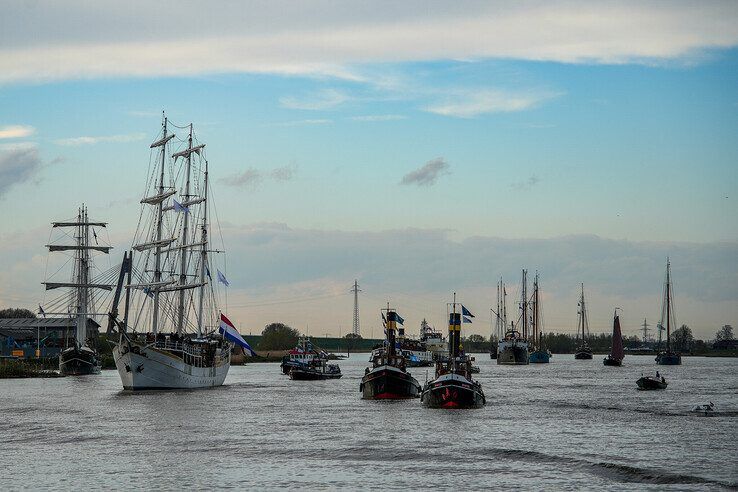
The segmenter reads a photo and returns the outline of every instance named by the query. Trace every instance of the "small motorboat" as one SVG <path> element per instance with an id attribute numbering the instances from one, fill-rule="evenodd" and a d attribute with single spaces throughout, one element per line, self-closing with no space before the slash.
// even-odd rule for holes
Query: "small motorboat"
<path id="1" fill-rule="evenodd" d="M 641 376 L 641 378 L 637 380 L 636 384 L 638 385 L 638 390 L 657 390 L 666 389 L 668 385 L 664 377 L 659 375 L 657 371 L 656 377 L 650 376 Z"/>

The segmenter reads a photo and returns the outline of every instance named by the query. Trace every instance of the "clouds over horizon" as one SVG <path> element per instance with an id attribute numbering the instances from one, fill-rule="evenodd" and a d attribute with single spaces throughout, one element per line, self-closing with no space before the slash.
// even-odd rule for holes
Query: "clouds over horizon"
<path id="1" fill-rule="evenodd" d="M 400 182 L 401 185 L 431 186 L 435 184 L 438 178 L 443 175 L 451 173 L 449 172 L 450 167 L 447 161 L 442 156 L 429 161 L 419 168 L 404 175 Z"/>
<path id="2" fill-rule="evenodd" d="M 296 164 L 292 164 L 265 171 L 252 167 L 248 168 L 244 171 L 235 173 L 229 176 L 224 177 L 219 180 L 220 183 L 229 186 L 253 189 L 257 188 L 265 179 L 284 182 L 291 181 L 296 177 L 298 168 Z"/>
<path id="3" fill-rule="evenodd" d="M 36 177 L 42 166 L 42 162 L 38 150 L 35 146 L 12 148 L 5 151 L 0 150 L 0 200 L 9 189 L 17 184 L 23 183 L 31 180 Z"/>

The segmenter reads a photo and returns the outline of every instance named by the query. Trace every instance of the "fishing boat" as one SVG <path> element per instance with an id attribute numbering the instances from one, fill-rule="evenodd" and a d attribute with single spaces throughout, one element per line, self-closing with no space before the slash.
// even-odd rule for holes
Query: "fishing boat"
<path id="1" fill-rule="evenodd" d="M 603 360 L 603 364 L 607 366 L 621 366 L 624 358 L 624 352 L 622 336 L 619 316 L 617 314 L 617 307 L 614 316 L 613 324 L 612 345 L 610 354 Z"/>
<path id="2" fill-rule="evenodd" d="M 75 220 L 52 222 L 52 228 L 71 229 L 75 244 L 50 244 L 46 246 L 50 252 L 72 252 L 73 260 L 72 281 L 59 282 L 43 281 L 46 290 L 63 289 L 63 293 L 56 298 L 44 303 L 46 309 L 40 306 L 39 312 L 45 317 L 71 317 L 76 319 L 76 332 L 73 345 L 65 348 L 59 355 L 59 370 L 61 375 L 80 375 L 97 374 L 101 372 L 100 358 L 97 349 L 97 338 L 88 336 L 87 328 L 91 318 L 105 314 L 96 312 L 96 305 L 102 300 L 96 293 L 112 290 L 112 284 L 101 279 L 94 279 L 93 253 L 109 254 L 112 246 L 100 245 L 94 228 L 105 228 L 108 223 L 91 221 L 88 216 L 88 210 L 84 205 L 79 208 Z"/>
<path id="3" fill-rule="evenodd" d="M 522 332 L 516 329 L 515 325 L 511 320 L 509 329 L 505 333 L 504 338 L 498 343 L 497 360 L 497 365 L 529 365 L 528 315 L 529 307 L 529 302 L 527 292 L 527 270 L 522 270 L 522 293 L 520 303 L 521 316 L 518 320 L 518 325 L 522 327 Z"/>
<path id="4" fill-rule="evenodd" d="M 295 367 L 306 366 L 321 359 L 327 359 L 327 354 L 324 352 L 318 352 L 313 345 L 310 337 L 304 336 L 298 339 L 297 346 L 291 350 L 283 358 L 280 367 L 282 374 L 289 375 L 291 370 Z"/>
<path id="5" fill-rule="evenodd" d="M 426 383 L 421 394 L 421 402 L 431 408 L 480 408 L 487 403 L 480 383 L 472 379 L 471 364 L 475 359 L 461 352 L 461 329 L 462 315 L 472 314 L 464 306 L 456 302 L 456 295 L 454 292 L 454 302 L 449 304 L 452 308 L 449 314 L 449 355 L 436 363 L 435 378 Z M 457 306 L 461 305 L 461 313 L 457 312 Z"/>
<path id="6" fill-rule="evenodd" d="M 531 304 L 532 318 L 532 337 L 534 350 L 530 353 L 529 360 L 530 363 L 549 363 L 551 355 L 550 351 L 543 347 L 542 338 L 542 311 L 540 303 L 539 286 L 539 276 L 536 272 L 534 283 L 534 290 Z"/>
<path id="7" fill-rule="evenodd" d="M 593 353 L 588 343 L 589 333 L 588 319 L 586 306 L 583 287 L 583 282 L 581 285 L 581 294 L 578 306 L 578 315 L 577 338 L 581 337 L 575 350 L 575 359 L 580 360 L 584 360 L 593 359 Z"/>
<path id="8" fill-rule="evenodd" d="M 219 267 L 216 253 L 223 253 L 224 247 L 211 247 L 210 193 L 208 161 L 205 157 L 205 144 L 198 143 L 192 124 L 181 128 L 188 130 L 186 138 L 180 140 L 170 131 L 168 119 L 164 116 L 160 135 L 150 146 L 153 169 L 147 173 L 146 197 L 142 198 L 139 224 L 128 257 L 128 269 L 121 267 L 121 277 L 126 274 L 124 312 L 122 321 L 117 318 L 117 297 L 114 303 L 116 313 L 113 321 L 119 333 L 118 342 L 113 350 L 113 357 L 124 388 L 128 390 L 161 389 L 190 389 L 222 386 L 229 370 L 232 344 L 239 344 L 250 356 L 255 354 L 220 308 L 219 300 L 229 284 Z M 213 282 L 211 272 L 217 272 L 217 281 Z"/>
<path id="9" fill-rule="evenodd" d="M 673 323 L 676 327 L 673 305 L 673 296 L 670 269 L 670 262 L 667 257 L 666 277 L 664 287 L 664 293 L 662 307 L 662 312 L 661 321 L 659 325 L 659 339 L 661 338 L 661 334 L 664 329 L 666 330 L 666 350 L 658 353 L 655 360 L 660 365 L 681 365 L 681 354 L 671 350 L 671 328 Z"/>
<path id="10" fill-rule="evenodd" d="M 641 376 L 636 382 L 639 390 L 658 390 L 667 389 L 668 383 L 663 376 L 661 376 L 657 371 L 656 377 L 650 376 Z"/>
<path id="11" fill-rule="evenodd" d="M 396 334 L 398 322 L 402 319 L 397 312 L 389 306 L 381 312 L 386 335 L 382 349 L 373 352 L 372 368 L 367 368 L 359 386 L 364 399 L 400 399 L 415 398 L 419 396 L 421 388 L 417 381 L 407 370 L 405 357 L 397 351 L 397 345 Z"/>

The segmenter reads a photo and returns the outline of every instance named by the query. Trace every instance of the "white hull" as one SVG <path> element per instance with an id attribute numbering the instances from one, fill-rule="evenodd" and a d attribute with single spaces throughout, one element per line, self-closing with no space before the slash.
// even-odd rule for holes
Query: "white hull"
<path id="1" fill-rule="evenodd" d="M 216 358 L 215 366 L 205 367 L 199 367 L 186 363 L 179 357 L 169 352 L 142 345 L 134 342 L 129 343 L 124 341 L 113 349 L 113 355 L 124 389 L 129 390 L 160 389 L 190 389 L 214 387 L 222 385 L 227 375 L 230 365 L 230 357 Z M 137 354 L 128 348 L 133 347 L 139 349 Z"/>

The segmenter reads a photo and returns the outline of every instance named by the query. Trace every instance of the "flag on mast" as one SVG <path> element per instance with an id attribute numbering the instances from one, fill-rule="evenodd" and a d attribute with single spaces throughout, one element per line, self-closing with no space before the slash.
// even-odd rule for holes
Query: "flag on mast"
<path id="1" fill-rule="evenodd" d="M 472 318 L 475 317 L 468 309 L 463 306 L 463 303 L 462 305 L 462 315 L 465 316 Z"/>
<path id="2" fill-rule="evenodd" d="M 242 347 L 246 355 L 255 357 L 256 353 L 251 347 L 243 338 L 230 320 L 225 315 L 221 313 L 219 331 L 227 339 Z"/>
<path id="3" fill-rule="evenodd" d="M 179 213 L 180 212 L 189 213 L 189 209 L 188 208 L 177 201 L 173 199 L 173 207 L 175 211 Z"/>
<path id="4" fill-rule="evenodd" d="M 229 283 L 224 274 L 219 270 L 217 270 L 217 277 L 218 281 L 222 283 L 226 286 L 229 286 Z"/>

